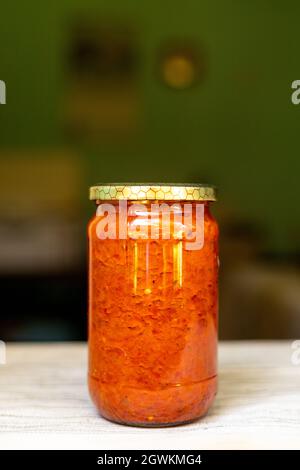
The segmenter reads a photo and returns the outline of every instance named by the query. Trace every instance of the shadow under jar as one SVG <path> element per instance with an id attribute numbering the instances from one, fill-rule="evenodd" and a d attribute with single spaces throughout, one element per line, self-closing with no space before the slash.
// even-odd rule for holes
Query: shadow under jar
<path id="1" fill-rule="evenodd" d="M 92 399 L 103 417 L 119 423 L 144 426 L 168 426 L 190 422 L 205 414 L 213 401 L 217 389 L 218 247 L 218 226 L 209 209 L 210 202 L 216 200 L 214 187 L 199 185 L 135 184 L 103 184 L 90 188 L 90 199 L 96 202 L 97 210 L 88 227 L 89 249 L 89 388 Z"/>

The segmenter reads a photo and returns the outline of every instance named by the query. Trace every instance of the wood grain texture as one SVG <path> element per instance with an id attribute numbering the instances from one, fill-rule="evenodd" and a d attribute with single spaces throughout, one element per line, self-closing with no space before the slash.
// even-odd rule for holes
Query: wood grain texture
<path id="1" fill-rule="evenodd" d="M 111 423 L 101 418 L 90 401 L 86 385 L 86 345 L 81 343 L 35 344 L 8 344 L 7 349 L 7 365 L 0 365 L 0 448 L 33 448 L 132 449 L 169 449 L 300 448 L 300 366 L 293 365 L 291 359 L 292 351 L 291 342 L 233 342 L 221 343 L 219 350 L 219 390 L 214 406 L 204 418 L 192 424 L 173 428 L 148 429 L 123 426 Z"/>

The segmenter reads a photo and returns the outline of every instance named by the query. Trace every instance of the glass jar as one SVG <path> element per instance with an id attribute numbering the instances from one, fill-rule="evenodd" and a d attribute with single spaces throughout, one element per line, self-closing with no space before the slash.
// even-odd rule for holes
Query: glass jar
<path id="1" fill-rule="evenodd" d="M 214 187 L 200 185 L 113 184 L 90 187 L 90 199 L 97 201 L 97 211 L 88 226 L 89 250 L 89 387 L 91 396 L 102 416 L 113 421 L 126 424 L 146 426 L 166 426 L 190 422 L 205 414 L 213 401 L 217 389 L 218 245 L 218 226 L 209 209 L 210 202 L 216 200 Z"/>

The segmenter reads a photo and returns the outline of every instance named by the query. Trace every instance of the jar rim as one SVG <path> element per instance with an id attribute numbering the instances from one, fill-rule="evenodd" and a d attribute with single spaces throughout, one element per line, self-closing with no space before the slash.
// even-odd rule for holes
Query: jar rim
<path id="1" fill-rule="evenodd" d="M 216 187 L 209 184 L 187 183 L 100 183 L 89 188 L 89 200 L 165 200 L 169 201 L 176 200 L 205 201 L 217 201 Z"/>

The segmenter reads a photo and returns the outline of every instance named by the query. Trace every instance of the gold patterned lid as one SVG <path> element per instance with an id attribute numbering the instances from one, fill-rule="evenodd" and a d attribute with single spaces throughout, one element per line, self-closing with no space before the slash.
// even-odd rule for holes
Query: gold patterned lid
<path id="1" fill-rule="evenodd" d="M 201 184 L 188 184 L 154 183 L 100 183 L 100 184 L 90 187 L 89 194 L 89 199 L 102 201 L 103 200 L 166 200 L 170 201 L 177 200 L 204 201 L 216 201 L 216 190 L 214 186 Z"/>

